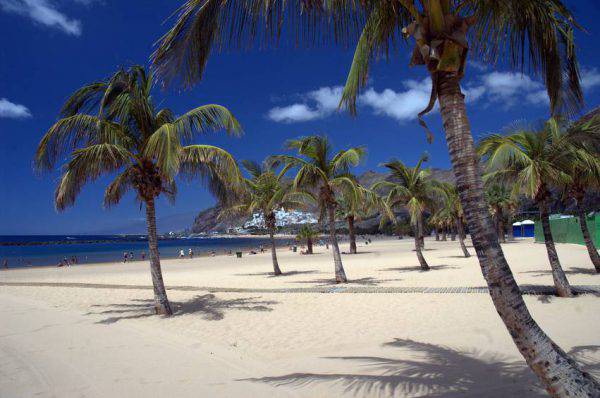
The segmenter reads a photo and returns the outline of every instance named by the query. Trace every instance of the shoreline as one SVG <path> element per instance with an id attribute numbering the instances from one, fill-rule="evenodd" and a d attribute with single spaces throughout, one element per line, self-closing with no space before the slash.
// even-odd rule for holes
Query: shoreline
<path id="1" fill-rule="evenodd" d="M 235 256 L 235 251 L 242 251 L 243 254 L 250 255 L 249 251 L 253 250 L 259 253 L 260 245 L 246 243 L 234 248 L 224 247 L 214 247 L 198 248 L 198 246 L 190 245 L 186 246 L 187 238 L 174 238 L 164 240 L 172 242 L 177 241 L 180 245 L 182 250 L 184 250 L 185 255 L 182 259 L 178 254 L 161 256 L 161 260 L 169 260 L 190 259 L 188 253 L 189 246 L 194 247 L 194 254 L 193 258 L 205 258 L 219 256 Z M 30 269 L 54 267 L 57 268 L 79 266 L 97 265 L 119 263 L 124 264 L 122 257 L 112 258 L 105 261 L 95 261 L 87 262 L 82 258 L 86 257 L 85 252 L 74 255 L 79 259 L 75 264 L 59 266 L 55 263 L 11 266 L 10 261 L 8 268 L 0 267 L 0 271 L 6 271 L 22 269 Z M 212 238 L 225 239 L 247 239 L 259 241 L 265 241 L 262 245 L 266 253 L 271 251 L 268 244 L 269 239 L 268 235 L 234 235 L 228 234 L 199 239 L 208 240 Z M 304 243 L 295 241 L 296 235 L 287 234 L 275 235 L 275 240 L 278 248 L 292 246 L 302 247 Z M 148 249 L 146 246 L 141 251 L 146 252 L 146 259 L 142 260 L 140 257 L 140 248 L 136 250 L 136 257 L 132 260 L 128 260 L 127 263 L 142 263 L 150 261 L 147 255 Z M 129 241 L 109 241 L 108 243 L 122 244 L 123 243 L 142 243 L 147 244 L 147 240 L 133 240 Z M 317 240 L 327 239 L 326 235 L 320 235 L 315 243 L 317 247 Z M 67 259 L 70 261 L 73 255 L 66 255 Z M 340 242 L 345 241 L 343 236 L 339 236 Z M 71 242 L 71 246 L 78 243 L 85 244 L 80 242 Z M 28 247 L 33 245 L 22 245 Z M 159 250 L 161 241 L 159 240 Z M 39 245 L 44 247 L 49 245 Z M 21 257 L 19 261 L 24 261 Z M 20 245 L 11 245 L 17 247 Z M 61 255 L 55 257 L 64 257 Z M 13 256 L 13 265 L 15 260 Z"/>

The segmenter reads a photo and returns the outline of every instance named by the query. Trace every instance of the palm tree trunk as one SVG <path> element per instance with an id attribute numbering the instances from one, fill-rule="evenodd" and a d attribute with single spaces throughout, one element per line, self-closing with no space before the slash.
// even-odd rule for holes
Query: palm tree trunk
<path id="1" fill-rule="evenodd" d="M 455 229 L 451 227 L 450 230 L 451 237 L 451 241 L 455 241 L 456 239 L 456 233 Z"/>
<path id="2" fill-rule="evenodd" d="M 307 254 L 313 254 L 313 242 L 311 237 L 308 237 L 307 240 Z"/>
<path id="3" fill-rule="evenodd" d="M 354 216 L 348 216 L 347 218 L 349 234 L 350 246 L 350 254 L 356 254 L 357 252 L 356 237 L 355 233 L 354 220 Z"/>
<path id="4" fill-rule="evenodd" d="M 151 274 L 154 292 L 154 306 L 156 314 L 165 315 L 172 315 L 172 310 L 167 295 L 163 280 L 158 249 L 158 243 L 156 225 L 155 206 L 154 199 L 146 200 L 146 214 L 148 234 L 148 248 L 150 263 Z"/>
<path id="5" fill-rule="evenodd" d="M 440 237 L 439 232 L 437 227 L 434 227 L 435 240 L 438 241 L 440 240 Z"/>
<path id="6" fill-rule="evenodd" d="M 505 235 L 505 231 L 502 214 L 500 211 L 498 214 L 498 233 L 501 244 L 506 242 Z"/>
<path id="7" fill-rule="evenodd" d="M 441 240 L 443 241 L 447 241 L 447 229 L 445 226 L 442 230 L 442 236 Z"/>
<path id="8" fill-rule="evenodd" d="M 328 217 L 330 237 L 330 242 L 332 246 L 332 250 L 334 259 L 335 269 L 335 277 L 337 283 L 347 283 L 347 278 L 343 266 L 340 253 L 336 234 L 335 219 L 335 206 L 330 205 L 328 208 Z"/>
<path id="9" fill-rule="evenodd" d="M 515 344 L 532 370 L 537 376 L 550 395 L 557 397 L 587 397 L 600 395 L 600 386 L 589 374 L 582 372 L 576 363 L 546 335 L 532 317 L 528 310 L 498 241 L 484 198 L 482 178 L 466 112 L 464 97 L 460 89 L 460 79 L 454 74 L 439 73 L 438 90 L 441 115 L 461 202 L 466 214 L 470 233 L 479 261 L 483 276 L 486 280 L 493 303 Z"/>
<path id="10" fill-rule="evenodd" d="M 563 297 L 572 297 L 573 295 L 570 285 L 560 263 L 553 239 L 551 231 L 547 201 L 545 199 L 538 202 L 542 224 L 545 244 L 552 271 L 554 283 L 558 296 Z"/>
<path id="11" fill-rule="evenodd" d="M 420 239 L 418 221 L 417 222 L 414 228 L 415 239 L 415 249 L 420 265 L 422 271 L 426 271 L 430 270 L 430 268 L 427 263 L 422 253 L 422 249 Z"/>
<path id="12" fill-rule="evenodd" d="M 271 251 L 273 267 L 275 276 L 281 275 L 282 273 L 279 266 L 276 251 L 276 244 L 274 236 L 274 232 L 273 228 L 269 228 L 269 233 L 271 245 Z"/>
<path id="13" fill-rule="evenodd" d="M 580 204 L 580 201 L 577 201 L 577 209 L 580 226 L 583 236 L 585 244 L 589 254 L 591 260 L 595 268 L 596 272 L 600 273 L 600 256 L 591 238 L 587 224 L 585 214 Z"/>
<path id="14" fill-rule="evenodd" d="M 419 213 L 418 218 L 418 220 L 417 227 L 418 225 L 419 242 L 421 249 L 424 249 L 424 237 L 423 218 L 422 213 Z"/>
<path id="15" fill-rule="evenodd" d="M 507 224 L 508 236 L 508 240 L 510 241 L 514 241 L 514 235 L 513 222 L 513 218 L 511 212 L 509 211 L 507 218 L 508 226 Z"/>
<path id="16" fill-rule="evenodd" d="M 470 257 L 470 254 L 467 249 L 464 241 L 465 239 L 465 235 L 464 231 L 463 222 L 459 217 L 456 221 L 456 228 L 457 228 L 460 245 L 463 252 L 463 254 L 466 258 Z"/>

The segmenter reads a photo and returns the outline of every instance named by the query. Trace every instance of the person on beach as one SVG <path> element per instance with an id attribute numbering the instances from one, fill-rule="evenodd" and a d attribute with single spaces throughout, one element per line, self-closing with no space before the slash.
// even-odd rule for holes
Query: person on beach
<path id="1" fill-rule="evenodd" d="M 8 269 L 9 268 L 8 264 L 8 260 L 6 259 L 4 259 L 2 263 L 2 265 L 4 269 Z"/>
<path id="2" fill-rule="evenodd" d="M 184 258 L 185 256 L 184 250 L 182 248 L 179 252 L 179 256 L 180 258 Z"/>
<path id="3" fill-rule="evenodd" d="M 142 251 L 141 254 L 141 260 L 145 260 L 145 257 L 146 255 L 144 251 Z"/>
<path id="4" fill-rule="evenodd" d="M 128 259 L 128 253 L 126 252 L 124 252 L 123 257 L 123 263 L 126 263 Z"/>
<path id="5" fill-rule="evenodd" d="M 190 248 L 188 252 L 190 260 L 191 259 L 193 259 L 194 253 L 192 248 Z"/>
<path id="6" fill-rule="evenodd" d="M 131 251 L 129 254 L 129 259 L 132 260 L 134 259 L 134 253 Z"/>
<path id="7" fill-rule="evenodd" d="M 64 265 L 67 265 L 65 266 L 70 267 L 71 264 L 70 263 L 67 257 L 64 257 L 63 261 Z"/>

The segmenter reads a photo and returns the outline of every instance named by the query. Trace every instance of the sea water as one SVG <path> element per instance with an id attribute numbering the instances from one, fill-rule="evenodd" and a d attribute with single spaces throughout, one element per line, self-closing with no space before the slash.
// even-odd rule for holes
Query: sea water
<path id="1" fill-rule="evenodd" d="M 32 266 L 55 266 L 66 257 L 70 262 L 73 257 L 77 257 L 77 264 L 123 261 L 124 253 L 133 252 L 133 261 L 141 260 L 141 254 L 145 253 L 148 260 L 148 245 L 146 236 L 142 235 L 30 235 L 26 236 L 0 236 L 0 268 L 7 259 L 9 268 L 16 268 Z M 210 252 L 214 251 L 219 254 L 229 250 L 234 251 L 269 245 L 267 238 L 215 237 L 191 237 L 189 238 L 178 238 L 160 239 L 158 243 L 161 258 L 173 258 L 178 257 L 181 249 L 188 257 L 188 249 L 192 249 L 195 255 L 205 255 Z"/>

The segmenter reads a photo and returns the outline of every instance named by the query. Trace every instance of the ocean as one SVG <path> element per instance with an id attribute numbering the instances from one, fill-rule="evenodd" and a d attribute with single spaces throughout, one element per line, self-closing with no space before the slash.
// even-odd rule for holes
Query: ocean
<path id="1" fill-rule="evenodd" d="M 124 252 L 133 252 L 133 260 L 140 260 L 143 251 L 148 257 L 148 247 L 145 235 L 48 235 L 0 236 L 0 268 L 7 259 L 9 268 L 18 268 L 32 266 L 57 266 L 59 262 L 65 258 L 77 257 L 77 264 L 112 262 L 122 261 Z M 218 253 L 229 250 L 256 248 L 260 245 L 268 246 L 268 238 L 214 237 L 191 237 L 189 238 L 172 238 L 159 240 L 159 250 L 161 258 L 177 258 L 181 249 L 187 255 L 190 248 L 194 251 L 194 255 L 204 255 L 213 250 Z"/>

